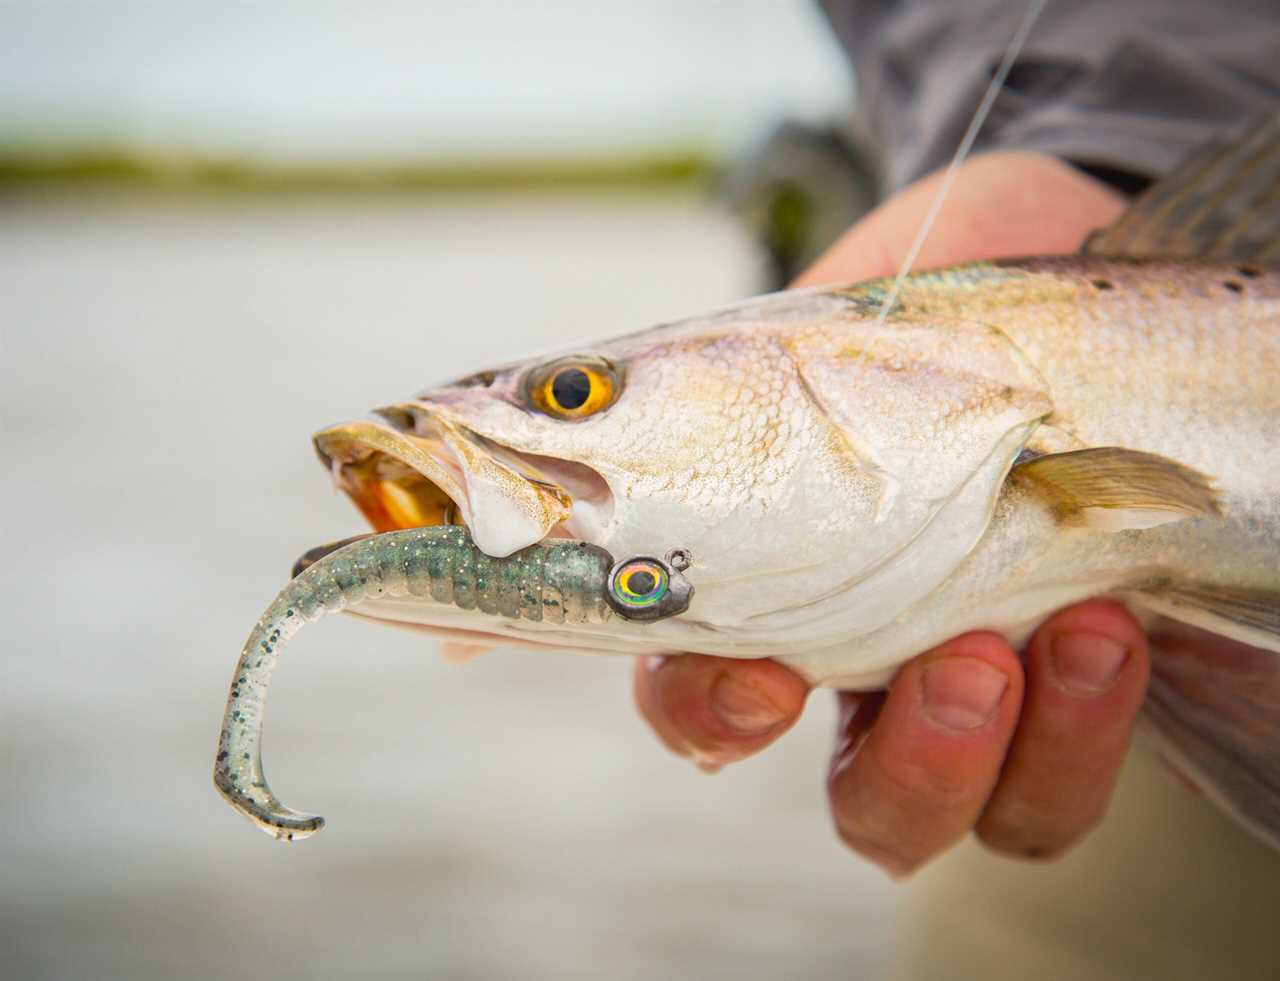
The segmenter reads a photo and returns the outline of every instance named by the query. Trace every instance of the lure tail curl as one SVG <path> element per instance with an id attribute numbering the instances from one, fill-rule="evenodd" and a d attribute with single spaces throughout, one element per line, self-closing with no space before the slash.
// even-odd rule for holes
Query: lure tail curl
<path id="1" fill-rule="evenodd" d="M 682 573 L 690 561 L 686 552 L 674 550 L 661 560 L 640 555 L 615 563 L 609 551 L 586 542 L 563 540 L 532 546 L 504 558 L 493 558 L 478 550 L 464 526 L 445 525 L 390 532 L 346 543 L 303 568 L 264 612 L 245 643 L 230 688 L 214 769 L 214 785 L 229 804 L 279 840 L 306 839 L 324 826 L 324 818 L 287 807 L 270 791 L 261 762 L 263 714 L 268 685 L 282 648 L 303 625 L 377 597 L 411 595 L 490 615 L 565 623 L 601 623 L 616 615 L 628 620 L 653 621 L 686 611 L 694 589 Z"/>

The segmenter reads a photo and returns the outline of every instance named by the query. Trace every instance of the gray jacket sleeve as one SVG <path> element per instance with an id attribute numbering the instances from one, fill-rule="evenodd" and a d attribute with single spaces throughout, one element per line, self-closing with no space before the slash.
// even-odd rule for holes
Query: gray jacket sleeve
<path id="1" fill-rule="evenodd" d="M 980 135 L 974 150 L 1021 149 L 1049 153 L 1102 175 L 1148 177 L 1165 172 L 1207 137 L 1280 108 L 1280 0 L 1049 0 Z M 877 166 L 885 194 L 949 162 L 1030 0 L 821 0 L 828 19 L 852 59 L 857 81 L 855 128 L 857 141 Z"/>

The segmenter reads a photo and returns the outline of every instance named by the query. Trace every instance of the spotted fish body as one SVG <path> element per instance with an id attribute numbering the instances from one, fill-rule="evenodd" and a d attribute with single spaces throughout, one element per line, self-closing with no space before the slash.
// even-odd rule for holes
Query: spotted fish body
<path id="1" fill-rule="evenodd" d="M 363 616 L 456 635 L 480 630 L 485 641 L 640 654 L 699 653 L 780 660 L 817 685 L 853 689 L 882 687 L 905 660 L 967 629 L 996 629 L 1016 644 L 1062 605 L 1093 596 L 1115 596 L 1150 623 L 1161 617 L 1209 631 L 1222 645 L 1210 658 L 1157 658 L 1147 713 L 1187 772 L 1253 831 L 1280 847 L 1280 460 L 1280 172 L 1280 122 L 1157 185 L 1081 256 L 976 263 L 907 277 L 893 308 L 881 317 L 889 282 L 780 293 L 625 337 L 478 373 L 316 434 L 322 464 L 379 532 L 449 522 L 465 524 L 482 552 L 499 557 L 568 536 L 623 555 L 660 555 L 677 545 L 695 556 L 687 575 L 699 592 L 688 613 L 648 624 L 621 617 L 586 624 L 485 616 L 404 593 L 366 594 L 352 609 Z M 1221 216 L 1235 192 L 1247 193 L 1243 213 Z M 1173 257 L 1146 255 L 1173 242 Z"/>

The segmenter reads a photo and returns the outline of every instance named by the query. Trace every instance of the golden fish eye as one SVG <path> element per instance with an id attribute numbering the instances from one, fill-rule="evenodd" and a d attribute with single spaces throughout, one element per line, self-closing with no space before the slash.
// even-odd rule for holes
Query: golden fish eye
<path id="1" fill-rule="evenodd" d="M 575 420 L 591 416 L 612 404 L 618 392 L 617 376 L 612 366 L 602 360 L 584 358 L 563 360 L 543 367 L 534 372 L 530 379 L 529 391 L 532 402 L 537 409 L 558 418 Z"/>

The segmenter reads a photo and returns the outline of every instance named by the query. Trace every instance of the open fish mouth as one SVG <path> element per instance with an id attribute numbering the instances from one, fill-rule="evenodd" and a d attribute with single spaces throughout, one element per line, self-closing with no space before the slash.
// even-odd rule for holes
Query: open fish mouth
<path id="1" fill-rule="evenodd" d="M 606 482 L 597 472 L 581 464 L 517 451 L 475 432 L 422 403 L 409 403 L 376 410 L 384 421 L 362 420 L 339 424 L 316 433 L 314 442 L 318 455 L 335 480 L 378 533 L 447 523 L 466 526 L 480 550 L 498 558 L 551 537 L 567 537 L 598 542 L 613 511 L 613 496 Z"/>

